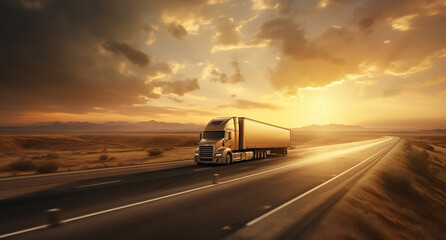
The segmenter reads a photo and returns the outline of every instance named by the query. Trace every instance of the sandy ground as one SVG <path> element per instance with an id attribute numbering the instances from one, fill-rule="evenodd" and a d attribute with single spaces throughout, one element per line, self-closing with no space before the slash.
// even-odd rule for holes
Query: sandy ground
<path id="1" fill-rule="evenodd" d="M 47 172 L 79 170 L 160 162 L 192 159 L 194 150 L 199 139 L 199 133 L 170 134 L 150 133 L 140 133 L 138 134 L 20 134 L 0 135 L 0 177 L 40 173 L 42 168 Z M 378 138 L 390 134 L 382 132 L 304 132 L 293 131 L 291 135 L 291 149 L 343 143 Z M 160 155 L 154 155 L 157 151 Z"/>
<path id="2" fill-rule="evenodd" d="M 14 163 L 33 164 L 37 167 L 50 163 L 56 163 L 58 167 L 57 171 L 67 171 L 119 166 L 180 160 L 192 159 L 194 150 L 197 147 L 193 144 L 199 140 L 198 134 L 100 134 L 82 135 L 64 134 L 40 135 L 31 134 L 27 135 L 0 135 L 0 176 L 5 176 L 29 174 L 34 174 L 37 170 L 22 171 L 28 167 L 19 166 L 11 167 Z"/>
<path id="3" fill-rule="evenodd" d="M 397 149 L 384 158 L 353 188 L 335 205 L 308 239 L 446 239 L 446 147 L 446 136 L 428 136 L 414 135 L 407 136 L 397 145 Z"/>

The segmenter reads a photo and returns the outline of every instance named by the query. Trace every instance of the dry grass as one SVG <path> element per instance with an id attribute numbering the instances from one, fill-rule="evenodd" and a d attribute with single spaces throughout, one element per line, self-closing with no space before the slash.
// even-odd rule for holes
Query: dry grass
<path id="1" fill-rule="evenodd" d="M 108 167 L 129 165 L 158 162 L 192 159 L 193 155 L 193 151 L 196 147 L 193 143 L 198 141 L 198 134 L 128 134 L 74 135 L 55 134 L 53 135 L 30 135 L 3 135 L 0 139 L 0 176 L 5 176 L 52 172 L 55 171 L 66 171 Z"/>
<path id="2" fill-rule="evenodd" d="M 57 172 L 57 171 L 59 168 L 59 163 L 56 161 L 47 161 L 45 162 L 40 164 L 37 168 L 37 172 L 43 174 L 48 173 L 52 173 Z"/>
<path id="3" fill-rule="evenodd" d="M 432 151 L 419 147 L 432 144 L 433 143 L 425 140 L 424 145 L 416 145 L 411 141 L 404 140 L 382 160 L 352 189 L 336 205 L 324 219 L 316 231 L 312 233 L 311 239 L 446 239 L 446 185 L 446 151 L 436 148 Z"/>
<path id="4" fill-rule="evenodd" d="M 148 152 L 148 156 L 152 157 L 154 156 L 158 156 L 162 154 L 163 152 L 164 151 L 158 148 L 155 148 L 147 151 Z"/>

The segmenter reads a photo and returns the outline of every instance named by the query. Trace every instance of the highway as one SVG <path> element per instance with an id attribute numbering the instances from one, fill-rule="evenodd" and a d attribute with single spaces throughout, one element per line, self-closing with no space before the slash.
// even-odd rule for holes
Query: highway
<path id="1" fill-rule="evenodd" d="M 399 137 L 385 137 L 378 139 L 288 151 L 288 156 L 269 156 L 265 159 L 242 162 L 226 166 L 196 166 L 192 161 L 158 164 L 74 173 L 0 179 L 0 238 L 13 239 L 295 239 L 304 238 L 308 232 L 317 227 L 318 222 L 336 201 L 340 199 L 364 174 L 398 143 Z M 46 227 L 46 209 L 61 208 L 62 225 L 54 227 Z M 211 178 L 215 174 L 219 174 L 219 183 L 214 185 Z"/>

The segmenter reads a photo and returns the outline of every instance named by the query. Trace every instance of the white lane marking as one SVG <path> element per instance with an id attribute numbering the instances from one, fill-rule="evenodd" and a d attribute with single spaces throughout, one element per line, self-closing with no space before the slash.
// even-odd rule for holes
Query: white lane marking
<path id="1" fill-rule="evenodd" d="M 224 226 L 224 227 L 220 229 L 225 230 L 227 231 L 233 229 L 229 226 Z"/>
<path id="2" fill-rule="evenodd" d="M 43 225 L 35 227 L 22 230 L 10 233 L 4 234 L 5 235 L 0 235 L 0 238 L 6 238 L 12 236 L 21 234 L 37 230 L 42 229 L 47 227 L 47 225 Z"/>
<path id="3" fill-rule="evenodd" d="M 116 181 L 112 181 L 99 183 L 84 185 L 76 187 L 74 188 L 83 188 L 95 186 L 102 185 L 110 184 L 120 182 L 123 180 L 114 180 Z"/>
<path id="4" fill-rule="evenodd" d="M 68 219 L 61 221 L 61 223 L 66 223 L 86 218 L 103 214 L 119 210 L 136 206 L 156 201 L 176 196 L 196 191 L 208 188 L 218 186 L 215 184 L 210 184 L 212 185 L 207 185 L 200 187 L 164 196 L 143 201 L 118 207 L 80 216 Z M 307 160 L 296 163 L 291 164 L 277 168 L 268 170 L 253 174 L 221 182 L 218 185 L 224 184 L 263 174 L 279 170 L 288 167 L 305 163 L 314 160 Z M 41 229 L 46 227 L 46 225 L 39 226 L 10 233 L 2 235 L 0 235 L 0 239 L 36 230 Z"/>
<path id="5" fill-rule="evenodd" d="M 294 202 L 300 199 L 314 191 L 329 183 L 343 175 L 357 167 L 375 156 L 381 153 L 388 148 L 386 146 L 386 148 L 376 153 L 364 160 L 352 167 L 343 172 L 327 181 L 317 186 L 298 196 L 283 204 L 278 207 L 251 221 L 245 225 L 250 226 L 258 222 L 276 212 L 280 210 Z"/>
<path id="6" fill-rule="evenodd" d="M 299 165 L 307 162 L 314 161 L 314 159 L 303 161 L 264 171 L 233 179 L 221 182 L 218 184 L 213 184 L 195 188 L 176 193 L 155 198 L 118 207 L 96 212 L 60 221 L 62 223 L 66 223 L 91 217 L 132 207 L 152 202 L 184 194 L 201 190 L 236 181 L 252 177 L 271 172 L 275 171 L 292 166 Z M 0 239 L 28 232 L 45 228 L 48 225 L 39 226 L 1 235 L 0 234 Z M 325 182 L 319 186 L 327 184 L 329 182 Z M 342 174 L 335 177 L 336 178 L 342 175 Z M 372 157 L 376 155 L 375 153 Z M 358 165 L 362 163 L 361 161 Z M 308 194 L 308 192 L 303 194 Z"/>

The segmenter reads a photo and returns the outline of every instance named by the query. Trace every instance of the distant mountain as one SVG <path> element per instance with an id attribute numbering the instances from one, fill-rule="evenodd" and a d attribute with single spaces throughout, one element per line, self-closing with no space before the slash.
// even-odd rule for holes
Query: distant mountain
<path id="1" fill-rule="evenodd" d="M 432 129 L 430 130 L 423 130 L 422 132 L 428 133 L 439 134 L 446 134 L 446 129 Z"/>
<path id="2" fill-rule="evenodd" d="M 19 132 L 178 132 L 201 131 L 204 129 L 204 125 L 165 122 L 160 122 L 152 120 L 142 122 L 132 123 L 121 121 L 115 122 L 111 121 L 103 123 L 77 122 L 43 122 L 25 125 L 5 126 L 0 126 L 0 132 L 6 133 Z"/>
<path id="3" fill-rule="evenodd" d="M 362 131 L 369 130 L 360 126 L 352 125 L 333 124 L 321 125 L 314 124 L 312 125 L 294 129 L 292 130 L 301 131 Z"/>

